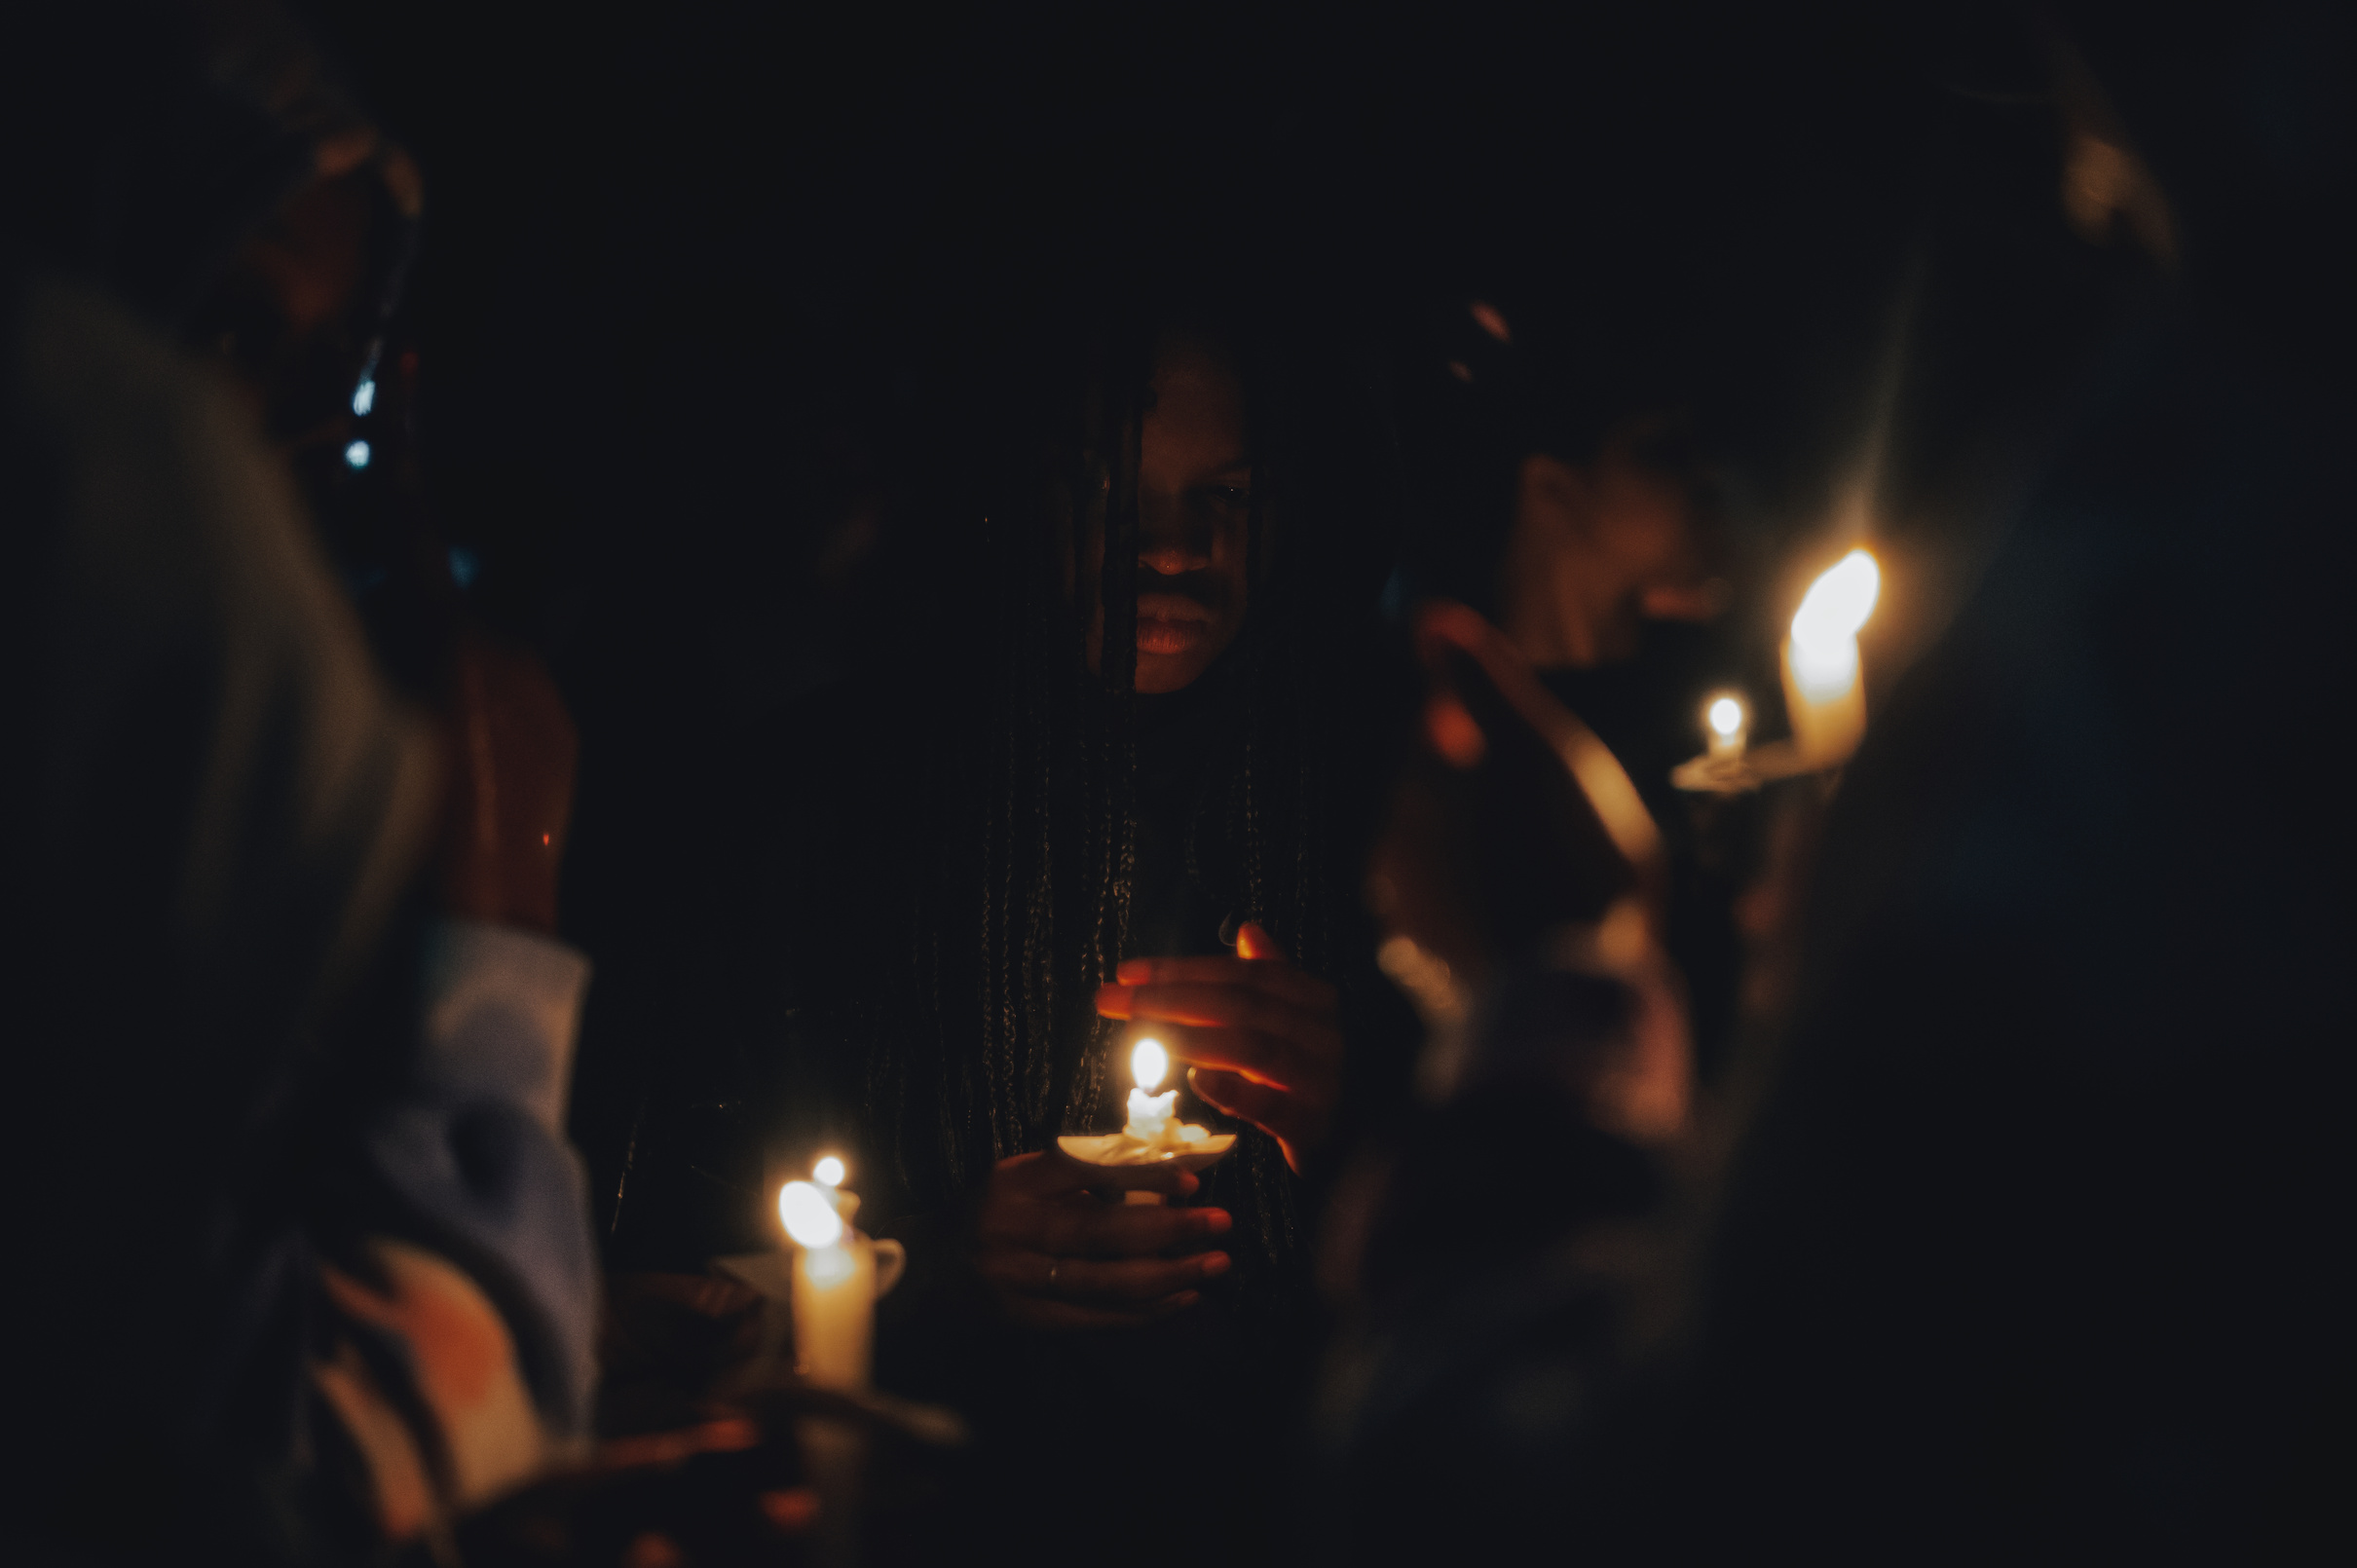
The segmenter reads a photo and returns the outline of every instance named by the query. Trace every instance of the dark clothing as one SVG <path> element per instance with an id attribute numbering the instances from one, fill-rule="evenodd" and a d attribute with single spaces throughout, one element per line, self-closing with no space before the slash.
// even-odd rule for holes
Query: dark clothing
<path id="1" fill-rule="evenodd" d="M 1253 1234 L 1260 1196 L 1243 1149 L 1208 1174 L 1197 1201 L 1234 1212 L 1236 1271 L 1206 1286 L 1202 1304 L 1149 1328 L 1094 1334 L 1037 1334 L 1009 1327 L 968 1265 L 977 1179 L 913 1163 L 908 1180 L 884 1157 L 903 1130 L 875 1127 L 852 986 L 931 984 L 933 970 L 971 987 L 972 915 L 951 910 L 895 975 L 872 957 L 879 932 L 901 931 L 915 843 L 935 842 L 946 807 L 939 780 L 988 741 L 953 742 L 956 729 L 895 721 L 894 696 L 837 691 L 804 706 L 736 771 L 723 819 L 760 829 L 768 847 L 706 883 L 705 899 L 661 900 L 665 918 L 697 935 L 655 935 L 661 948 L 603 942 L 602 1005 L 589 1022 L 609 1098 L 607 1136 L 632 1141 L 606 1169 L 611 1266 L 700 1269 L 712 1254 L 774 1245 L 773 1185 L 828 1146 L 847 1154 L 868 1225 L 910 1246 L 909 1277 L 879 1307 L 879 1386 L 963 1409 L 978 1432 L 975 1513 L 991 1532 L 1062 1519 L 1061 1530 L 1115 1531 L 1135 1453 L 1099 1437 L 1146 1384 L 1155 1390 L 1158 1452 L 1221 1453 L 1228 1538 L 1274 1543 L 1278 1481 L 1316 1342 L 1306 1232 L 1317 1197 L 1265 1149 L 1291 1192 L 1274 1256 Z M 1222 664 L 1186 691 L 1140 699 L 1130 954 L 1217 954 L 1248 912 L 1235 820 L 1243 735 L 1236 672 Z M 1326 879 L 1352 1051 L 1364 1053 L 1366 1099 L 1398 1092 L 1414 1036 L 1403 1006 L 1375 972 L 1355 874 Z M 1371 832 L 1384 779 L 1381 725 L 1353 713 L 1330 761 L 1348 792 L 1328 804 L 1335 863 L 1355 866 Z M 634 967 L 643 1009 L 624 1015 L 615 975 Z M 1073 1126 L 1101 1132 L 1109 1112 L 1072 1111 Z M 1189 1119 L 1226 1123 L 1186 1095 Z"/>
<path id="2" fill-rule="evenodd" d="M 604 957 L 588 1019 L 576 1128 L 591 1155 L 611 1267 L 700 1269 L 709 1256 L 771 1245 L 773 1183 L 830 1146 L 849 1157 L 870 1223 L 922 1215 L 954 1232 L 972 1179 L 964 1172 L 894 1167 L 884 1130 L 871 1127 L 869 1064 L 848 989 L 875 979 L 879 944 L 908 941 L 907 892 L 942 848 L 943 775 L 957 776 L 975 740 L 895 710 L 906 694 L 884 682 L 882 691 L 843 686 L 804 703 L 694 787 L 708 796 L 635 815 L 684 826 L 660 835 L 599 819 L 594 801 L 584 802 L 580 871 L 568 885 L 568 926 Z M 1242 853 L 1232 823 L 1241 749 L 1234 676 L 1221 666 L 1184 692 L 1140 699 L 1136 853 L 1128 953 L 1218 953 L 1245 914 Z M 1332 943 L 1353 1048 L 1353 1093 L 1379 1100 L 1401 1092 L 1416 1027 L 1368 955 L 1372 945 L 1353 872 L 1330 877 Z M 1328 852 L 1336 867 L 1356 867 L 1371 835 L 1387 770 L 1386 684 L 1378 673 L 1336 729 Z M 900 985 L 939 983 L 948 996 L 974 985 L 972 940 L 951 914 L 912 955 Z M 1219 1119 L 1196 1103 L 1190 1117 Z"/>
<path id="3" fill-rule="evenodd" d="M 1733 903 L 1757 870 L 1760 809 L 1756 797 L 1702 800 L 1679 791 L 1669 782 L 1672 769 L 1703 750 L 1701 714 L 1712 691 L 1730 689 L 1771 693 L 1778 685 L 1771 661 L 1747 670 L 1732 643 L 1735 627 L 1649 621 L 1637 656 L 1625 663 L 1585 670 L 1550 670 L 1540 676 L 1549 692 L 1590 727 L 1626 768 L 1662 835 L 1669 878 L 1664 943 L 1684 981 L 1698 1081 L 1715 1084 L 1733 1040 L 1742 955 L 1733 915 Z"/>

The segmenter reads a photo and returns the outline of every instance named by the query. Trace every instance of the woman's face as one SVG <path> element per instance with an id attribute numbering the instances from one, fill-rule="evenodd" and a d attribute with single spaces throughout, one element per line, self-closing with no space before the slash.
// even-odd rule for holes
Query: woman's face
<path id="1" fill-rule="evenodd" d="M 1252 467 L 1246 444 L 1242 387 L 1226 356 L 1211 346 L 1174 335 L 1165 338 L 1158 351 L 1141 434 L 1139 488 L 1139 549 L 1136 690 L 1146 694 L 1176 691 L 1189 686 L 1234 642 L 1247 613 Z M 1098 666 L 1104 625 L 1100 609 L 1089 638 L 1092 668 Z M 1090 551 L 1093 570 L 1102 560 L 1102 534 Z"/>

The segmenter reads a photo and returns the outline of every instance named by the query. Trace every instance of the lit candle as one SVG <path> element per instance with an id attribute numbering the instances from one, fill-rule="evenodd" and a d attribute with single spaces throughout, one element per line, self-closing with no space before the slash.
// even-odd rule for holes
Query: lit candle
<path id="1" fill-rule="evenodd" d="M 1712 758 L 1732 761 L 1742 757 L 1746 746 L 1748 715 L 1741 699 L 1731 693 L 1722 693 L 1710 700 L 1705 707 L 1705 728 L 1708 739 L 1708 755 Z"/>
<path id="2" fill-rule="evenodd" d="M 1168 1052 L 1158 1040 L 1148 1037 L 1138 1040 L 1130 1061 L 1137 1085 L 1128 1096 L 1128 1123 L 1124 1131 L 1129 1137 L 1151 1142 L 1163 1141 L 1175 1116 L 1176 1088 L 1156 1096 L 1148 1093 L 1160 1085 L 1168 1070 Z"/>
<path id="3" fill-rule="evenodd" d="M 1855 750 L 1865 727 L 1862 664 L 1856 635 L 1871 614 L 1879 594 L 1880 571 L 1872 555 L 1856 548 L 1813 582 L 1791 624 L 1791 634 L 1782 651 L 1782 675 L 1796 751 L 1813 767 L 1830 767 L 1845 762 Z"/>
<path id="4" fill-rule="evenodd" d="M 845 1226 L 852 1225 L 861 1203 L 858 1195 L 841 1189 L 847 1174 L 845 1164 L 840 1157 L 830 1154 L 819 1158 L 812 1166 L 812 1182 L 833 1206 Z"/>
<path id="5" fill-rule="evenodd" d="M 847 1225 L 838 1207 L 842 1197 L 811 1182 L 790 1181 L 783 1185 L 779 1199 L 780 1219 L 798 1248 L 793 1268 L 792 1304 L 798 1372 L 810 1383 L 829 1388 L 857 1389 L 868 1383 L 872 1357 L 874 1302 L 878 1293 L 875 1245 Z M 842 1164 L 834 1162 L 839 1180 Z"/>
<path id="6" fill-rule="evenodd" d="M 1123 1132 L 1104 1135 L 1065 1135 L 1056 1140 L 1062 1152 L 1086 1164 L 1108 1168 L 1172 1164 L 1188 1173 L 1206 1168 L 1234 1146 L 1236 1134 L 1214 1134 L 1206 1127 L 1180 1122 L 1176 1110 L 1177 1089 L 1153 1094 L 1169 1070 L 1169 1053 L 1158 1039 L 1143 1037 L 1135 1042 L 1130 1061 L 1136 1085 L 1128 1097 L 1128 1120 Z M 1159 1205 L 1166 1201 L 1160 1193 L 1125 1189 L 1123 1202 L 1134 1205 Z"/>
<path id="7" fill-rule="evenodd" d="M 1168 1073 L 1168 1053 L 1160 1041 L 1147 1036 L 1137 1041 L 1130 1060 L 1136 1086 L 1130 1093 L 1124 1137 L 1157 1149 L 1183 1149 L 1204 1143 L 1209 1136 L 1207 1128 L 1180 1123 L 1176 1112 L 1177 1089 L 1151 1094 Z M 1131 1190 L 1125 1193 L 1126 1205 L 1159 1205 L 1166 1201 L 1161 1193 Z"/>

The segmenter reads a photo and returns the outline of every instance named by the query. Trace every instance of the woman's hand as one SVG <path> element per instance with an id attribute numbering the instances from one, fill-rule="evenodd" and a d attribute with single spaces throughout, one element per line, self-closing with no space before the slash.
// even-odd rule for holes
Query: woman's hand
<path id="1" fill-rule="evenodd" d="M 1327 1139 L 1340 1084 L 1343 1050 L 1336 990 L 1328 984 L 1292 966 L 1263 928 L 1249 921 L 1240 929 L 1237 957 L 1139 958 L 1120 964 L 1117 984 L 1102 987 L 1097 1010 L 1105 1017 L 1153 1023 L 1172 1057 L 1196 1064 L 1188 1080 L 1199 1096 L 1220 1111 L 1258 1127 L 1277 1139 L 1291 1168 L 1299 1176 Z"/>
<path id="2" fill-rule="evenodd" d="M 1054 1149 L 1010 1157 L 995 1166 L 979 1221 L 979 1269 L 1012 1319 L 1030 1326 L 1060 1328 L 1104 1327 L 1145 1323 L 1185 1309 L 1200 1299 L 1197 1285 L 1227 1272 L 1231 1258 L 1223 1251 L 1195 1251 L 1206 1239 L 1228 1232 L 1233 1220 L 1223 1209 L 1108 1204 L 1090 1189 L 1141 1190 L 1179 1197 L 1190 1195 L 1201 1185 L 1194 1176 L 1165 1167 L 1106 1168 L 1087 1166 Z"/>

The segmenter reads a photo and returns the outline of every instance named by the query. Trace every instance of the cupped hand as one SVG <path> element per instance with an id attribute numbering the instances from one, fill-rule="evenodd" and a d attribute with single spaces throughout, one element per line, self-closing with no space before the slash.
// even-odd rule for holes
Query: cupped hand
<path id="1" fill-rule="evenodd" d="M 1258 1127 L 1277 1139 L 1290 1166 L 1298 1176 L 1327 1140 L 1340 1085 L 1343 1051 L 1336 991 L 1329 984 L 1291 965 L 1263 927 L 1247 921 L 1239 932 L 1238 956 L 1140 958 L 1121 963 L 1116 984 L 1100 988 L 1097 1010 L 1105 1017 L 1153 1023 L 1171 1056 L 1194 1064 L 1188 1079 L 1198 1096 L 1220 1111 Z"/>
<path id="2" fill-rule="evenodd" d="M 983 1277 L 1013 1320 L 1034 1327 L 1088 1328 L 1142 1324 L 1183 1310 L 1200 1299 L 1199 1285 L 1227 1271 L 1231 1260 L 1225 1251 L 1198 1250 L 1208 1239 L 1229 1231 L 1233 1219 L 1223 1209 L 1110 1204 L 1091 1189 L 1145 1190 L 1173 1197 L 1190 1196 L 1201 1184 L 1194 1176 L 1166 1167 L 1102 1168 L 1082 1164 L 1053 1149 L 1002 1159 L 993 1171 L 980 1217 L 978 1264 Z"/>

